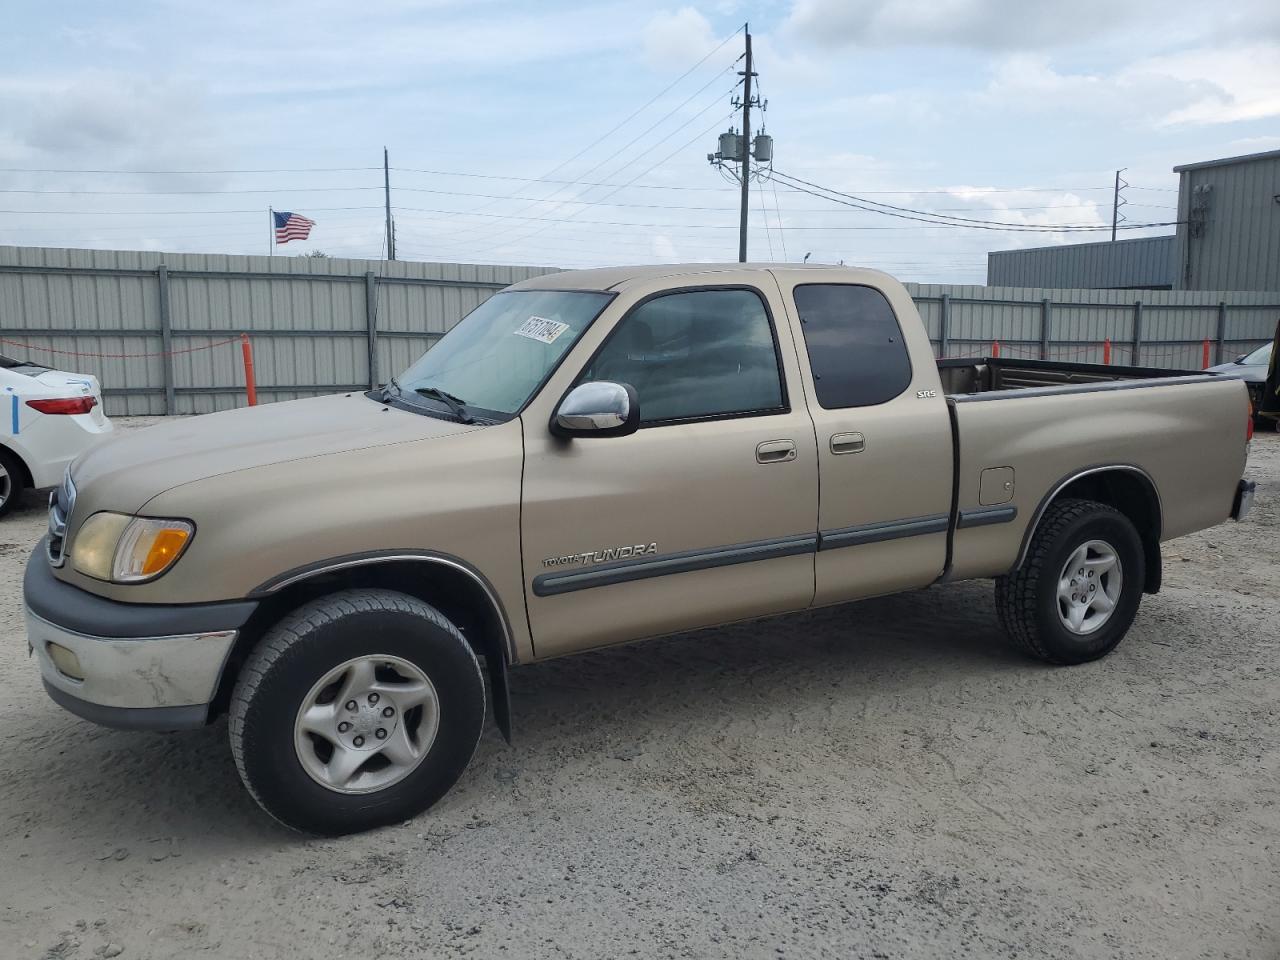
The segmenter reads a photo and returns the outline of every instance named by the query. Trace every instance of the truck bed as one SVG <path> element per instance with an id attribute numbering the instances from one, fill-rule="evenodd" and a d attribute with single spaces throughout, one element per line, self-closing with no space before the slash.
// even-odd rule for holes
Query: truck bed
<path id="1" fill-rule="evenodd" d="M 949 396 L 970 395 L 1004 391 L 1027 390 L 1051 387 L 1067 387 L 1118 383 L 1124 381 L 1206 376 L 1202 371 L 1168 369 L 1148 367 L 1094 364 L 994 357 L 940 359 L 937 364 L 944 392 Z"/>

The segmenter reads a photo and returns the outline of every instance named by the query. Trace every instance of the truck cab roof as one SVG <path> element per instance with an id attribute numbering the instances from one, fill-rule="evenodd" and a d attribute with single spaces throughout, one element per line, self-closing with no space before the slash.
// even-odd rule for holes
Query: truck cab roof
<path id="1" fill-rule="evenodd" d="M 818 264 L 810 265 L 781 265 L 770 263 L 696 263 L 622 266 L 566 271 L 534 277 L 516 284 L 510 290 L 549 290 L 553 289 L 621 292 L 636 284 L 662 280 L 674 286 L 714 281 L 717 274 L 745 272 L 767 272 L 778 276 L 802 274 L 811 282 L 834 282 L 857 283 L 873 280 L 878 284 L 897 282 L 880 271 L 864 268 Z"/>

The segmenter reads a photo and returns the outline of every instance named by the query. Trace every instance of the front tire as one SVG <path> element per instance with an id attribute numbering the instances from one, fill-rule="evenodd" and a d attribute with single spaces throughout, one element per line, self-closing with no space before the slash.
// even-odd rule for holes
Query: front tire
<path id="1" fill-rule="evenodd" d="M 1000 621 L 1006 633 L 1026 651 L 1043 660 L 1059 664 L 1078 664 L 1103 657 L 1120 643 L 1136 616 L 1145 583 L 1145 561 L 1141 537 L 1131 520 L 1110 506 L 1090 500 L 1067 499 L 1052 503 L 1035 529 L 1025 561 L 1014 573 L 996 580 L 995 597 Z"/>
<path id="2" fill-rule="evenodd" d="M 470 760 L 484 724 L 485 690 L 477 657 L 458 629 L 433 607 L 411 596 L 387 590 L 347 590 L 310 602 L 287 616 L 268 632 L 241 669 L 231 702 L 229 729 L 232 751 L 240 776 L 254 799 L 275 819 L 299 831 L 325 835 L 353 833 L 408 819 L 428 808 L 454 784 Z"/>

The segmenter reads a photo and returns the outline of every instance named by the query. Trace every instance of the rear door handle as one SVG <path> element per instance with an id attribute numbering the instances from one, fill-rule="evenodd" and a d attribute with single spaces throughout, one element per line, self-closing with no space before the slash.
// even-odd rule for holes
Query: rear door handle
<path id="1" fill-rule="evenodd" d="M 756 446 L 756 458 L 759 463 L 787 462 L 795 459 L 797 455 L 797 449 L 795 441 L 785 439 L 763 442 Z"/>
<path id="2" fill-rule="evenodd" d="M 830 450 L 833 455 L 841 455 L 862 452 L 865 448 L 865 436 L 859 432 L 832 434 L 829 442 Z"/>

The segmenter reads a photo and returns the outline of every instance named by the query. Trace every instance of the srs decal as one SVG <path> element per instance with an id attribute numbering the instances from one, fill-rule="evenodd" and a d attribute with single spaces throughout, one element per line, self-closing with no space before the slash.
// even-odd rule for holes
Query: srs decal
<path id="1" fill-rule="evenodd" d="M 657 550 L 656 541 L 648 544 L 637 544 L 543 559 L 544 567 L 550 568 L 575 564 L 591 564 L 642 557 L 642 556 L 656 554 Z"/>

